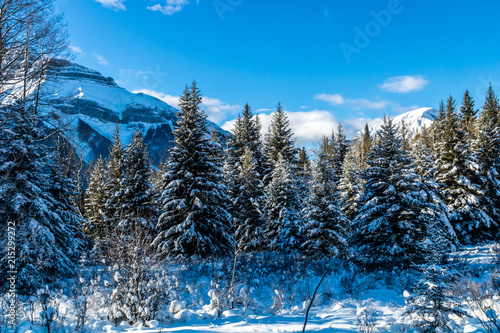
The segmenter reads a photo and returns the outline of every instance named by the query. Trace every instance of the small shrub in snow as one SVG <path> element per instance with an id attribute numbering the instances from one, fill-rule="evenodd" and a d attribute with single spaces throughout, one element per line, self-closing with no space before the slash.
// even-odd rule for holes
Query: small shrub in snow
<path id="1" fill-rule="evenodd" d="M 359 315 L 357 317 L 357 324 L 356 326 L 357 332 L 364 333 L 370 333 L 374 332 L 377 324 L 377 319 L 378 313 L 375 308 L 371 305 L 370 304 L 367 308 L 363 309 Z"/>
<path id="2" fill-rule="evenodd" d="M 439 329 L 445 332 L 456 332 L 458 329 L 454 321 L 454 317 L 463 317 L 467 315 L 460 307 L 460 302 L 451 292 L 455 285 L 460 274 L 448 267 L 434 264 L 416 266 L 423 272 L 423 278 L 417 283 L 415 295 L 411 296 L 407 299 L 407 305 L 405 313 L 409 318 L 412 325 L 421 328 L 425 332 L 434 332 Z"/>
<path id="3" fill-rule="evenodd" d="M 210 307 L 217 310 L 217 315 L 219 319 L 223 311 L 229 308 L 232 300 L 231 295 L 230 288 L 227 282 L 222 280 L 223 279 L 218 279 L 214 277 L 210 284 L 211 289 L 207 292 L 210 299 Z"/>
<path id="4" fill-rule="evenodd" d="M 494 286 L 491 281 L 489 282 L 475 282 L 470 279 L 464 283 L 460 291 L 464 296 L 466 302 L 471 311 L 472 315 L 479 320 L 484 329 L 488 332 L 500 332 L 500 308 L 494 300 L 498 294 L 498 290 L 495 290 Z"/>

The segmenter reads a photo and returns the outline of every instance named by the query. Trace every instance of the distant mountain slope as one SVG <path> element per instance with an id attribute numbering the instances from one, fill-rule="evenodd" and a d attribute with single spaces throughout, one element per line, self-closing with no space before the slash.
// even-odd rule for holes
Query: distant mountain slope
<path id="1" fill-rule="evenodd" d="M 87 163 L 100 155 L 104 157 L 108 155 L 113 135 L 118 124 L 120 132 L 120 139 L 125 144 L 130 144 L 135 129 L 141 131 L 149 148 L 151 160 L 156 164 L 166 155 L 166 150 L 171 147 L 173 138 L 173 130 L 177 120 L 174 108 L 159 99 L 142 93 L 136 94 L 118 86 L 112 78 L 106 78 L 96 71 L 68 61 L 58 60 L 53 63 L 48 75 L 47 84 L 55 87 L 56 95 L 45 112 L 56 112 L 62 119 L 68 123 L 75 134 L 71 139 L 74 143 L 75 147 L 81 154 Z M 213 123 L 209 122 L 209 128 L 218 132 L 223 138 L 227 138 L 231 135 Z"/>
<path id="2" fill-rule="evenodd" d="M 417 133 L 422 131 L 425 126 L 427 129 L 438 116 L 438 111 L 432 108 L 424 107 L 404 113 L 393 118 L 393 123 L 399 126 L 404 122 L 407 129 L 411 137 Z M 381 131 L 382 123 L 378 124 L 370 128 L 370 132 L 372 136 L 376 136 Z M 360 138 L 363 134 L 363 130 L 357 133 L 356 138 Z"/>

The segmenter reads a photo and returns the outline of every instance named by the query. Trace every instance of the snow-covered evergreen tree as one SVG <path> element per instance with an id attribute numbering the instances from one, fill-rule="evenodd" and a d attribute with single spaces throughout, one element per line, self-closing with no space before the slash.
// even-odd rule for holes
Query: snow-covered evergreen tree
<path id="1" fill-rule="evenodd" d="M 483 183 L 484 196 L 482 202 L 482 206 L 486 212 L 495 222 L 489 233 L 490 237 L 497 240 L 499 235 L 500 215 L 500 125 L 500 112 L 498 99 L 490 84 L 486 95 L 486 99 L 478 123 L 477 137 L 474 146 L 475 151 L 474 154 L 479 165 Z"/>
<path id="2" fill-rule="evenodd" d="M 107 201 L 106 192 L 107 174 L 102 157 L 101 155 L 94 165 L 91 172 L 88 188 L 87 187 L 85 198 L 85 214 L 87 221 L 85 224 L 85 232 L 95 240 L 102 240 L 107 236 L 109 231 L 105 218 L 104 208 Z"/>
<path id="3" fill-rule="evenodd" d="M 307 196 L 309 189 L 309 184 L 311 180 L 311 162 L 305 147 L 302 147 L 299 151 L 298 157 L 297 168 L 297 180 L 299 195 L 301 199 L 301 202 L 303 202 Z"/>
<path id="4" fill-rule="evenodd" d="M 181 257 L 187 257 L 197 255 L 204 257 L 211 256 L 223 256 L 231 253 L 234 243 L 231 233 L 231 217 L 227 210 L 229 206 L 229 198 L 227 194 L 227 189 L 223 184 L 221 162 L 215 149 L 215 145 L 210 141 L 207 125 L 206 115 L 199 107 L 203 99 L 194 81 L 191 88 L 187 87 L 180 99 L 180 106 L 178 126 L 174 131 L 175 143 L 171 150 L 166 173 L 164 177 L 164 188 L 160 198 L 159 203 L 162 207 L 157 225 L 158 234 L 153 242 L 159 253 L 164 256 Z"/>
<path id="5" fill-rule="evenodd" d="M 460 241 L 467 243 L 483 240 L 495 227 L 495 223 L 481 206 L 481 202 L 484 194 L 481 188 L 481 178 L 479 172 L 479 167 L 470 155 L 465 138 L 465 131 L 461 129 L 455 109 L 455 102 L 450 95 L 446 107 L 446 117 L 443 121 L 439 144 L 439 155 L 436 162 L 438 169 L 435 178 L 436 182 L 445 184 L 445 194 L 444 201 L 448 208 L 452 224 Z"/>
<path id="6" fill-rule="evenodd" d="M 382 129 L 376 144 L 372 148 L 367 161 L 369 167 L 362 173 L 366 183 L 361 201 L 362 205 L 353 223 L 353 233 L 349 239 L 356 252 L 356 260 L 375 268 L 384 266 L 399 265 L 407 266 L 414 262 L 421 262 L 428 257 L 437 255 L 451 247 L 452 236 L 445 213 L 439 205 L 434 204 L 437 197 L 431 188 L 421 181 L 418 175 L 414 172 L 412 162 L 407 151 L 402 150 L 402 143 L 396 127 L 391 119 L 385 118 Z"/>
<path id="7" fill-rule="evenodd" d="M 460 107 L 460 112 L 459 116 L 461 124 L 461 127 L 465 132 L 466 139 L 470 142 L 474 139 L 476 132 L 476 116 L 479 111 L 474 109 L 475 103 L 468 90 L 466 90 L 463 97 L 463 101 Z"/>
<path id="8" fill-rule="evenodd" d="M 272 175 L 272 180 L 266 187 L 267 203 L 265 209 L 264 219 L 266 224 L 264 234 L 270 250 L 285 253 L 289 253 L 296 252 L 300 247 L 303 241 L 300 213 L 300 200 L 298 197 L 297 185 L 295 176 L 292 172 L 288 162 L 279 153 L 277 162 L 275 163 Z"/>
<path id="9" fill-rule="evenodd" d="M 338 187 L 340 206 L 345 215 L 352 221 L 358 213 L 359 202 L 362 192 L 364 181 L 360 176 L 360 161 L 357 161 L 354 155 L 356 148 L 354 146 L 344 159 L 342 174 Z"/>
<path id="10" fill-rule="evenodd" d="M 346 139 L 342 125 L 339 122 L 338 126 L 337 133 L 335 137 L 335 141 L 333 143 L 332 141 L 333 147 L 332 166 L 333 170 L 332 177 L 333 175 L 333 180 L 336 186 L 337 186 L 340 181 L 342 177 L 343 171 L 343 164 L 349 148 L 348 143 Z"/>
<path id="11" fill-rule="evenodd" d="M 279 159 L 279 155 L 281 155 L 284 161 L 291 167 L 295 168 L 297 163 L 298 152 L 294 145 L 293 134 L 289 124 L 288 118 L 286 114 L 283 110 L 279 102 L 276 112 L 272 114 L 271 123 L 265 139 L 265 150 L 268 160 L 275 165 Z"/>
<path id="12" fill-rule="evenodd" d="M 45 284 L 72 275 L 75 271 L 78 260 L 86 243 L 86 239 L 81 231 L 82 218 L 74 206 L 72 201 L 74 186 L 71 181 L 63 175 L 59 166 L 57 151 L 43 143 L 48 134 L 46 129 L 41 124 L 41 119 L 28 104 L 21 102 L 3 106 L 0 112 L 0 195 L 0 223 L 1 234 L 0 271 L 4 277 L 9 276 L 8 271 L 16 271 L 16 290 L 20 293 L 32 293 Z M 12 235 L 15 242 L 15 264 L 12 268 L 8 261 L 9 239 Z M 5 279 L 2 284 L 9 283 Z"/>
<path id="13" fill-rule="evenodd" d="M 425 332 L 457 332 L 459 328 L 450 314 L 461 318 L 467 316 L 466 312 L 460 309 L 461 302 L 457 297 L 453 296 L 452 291 L 456 288 L 456 284 L 460 276 L 457 271 L 450 268 L 449 265 L 439 265 L 435 263 L 417 265 L 424 276 L 419 280 L 415 289 L 415 294 L 408 298 L 405 313 L 408 317 L 412 326 L 419 327 Z"/>
<path id="14" fill-rule="evenodd" d="M 237 251 L 249 252 L 263 249 L 265 244 L 262 235 L 263 229 L 261 216 L 262 215 L 260 206 L 262 202 L 263 190 L 263 184 L 257 171 L 257 164 L 250 148 L 246 147 L 243 155 L 240 159 L 240 163 L 237 166 L 238 173 L 236 179 L 231 180 L 238 183 L 238 196 L 233 202 L 233 220 L 235 231 L 235 239 Z"/>
<path id="15" fill-rule="evenodd" d="M 135 131 L 132 141 L 125 151 L 125 158 L 123 164 L 123 200 L 122 198 L 123 205 L 120 210 L 122 218 L 128 221 L 127 224 L 140 222 L 142 226 L 148 229 L 153 229 L 156 221 L 152 222 L 156 215 L 155 206 L 153 199 L 153 187 L 150 181 L 151 171 L 147 155 L 147 146 L 144 142 L 140 131 Z"/>
<path id="16" fill-rule="evenodd" d="M 310 183 L 310 189 L 302 213 L 305 232 L 304 233 L 305 242 L 301 246 L 303 253 L 315 256 L 323 256 L 332 257 L 337 255 L 346 247 L 347 243 L 346 238 L 349 233 L 350 222 L 339 207 L 333 180 L 333 172 L 330 168 L 326 155 L 321 154 L 317 163 L 313 170 L 313 177 Z"/>
<path id="17" fill-rule="evenodd" d="M 123 195 L 124 193 L 124 176 L 123 172 L 124 156 L 125 153 L 123 145 L 120 140 L 118 123 L 113 138 L 113 143 L 110 149 L 110 153 L 107 164 L 108 178 L 106 189 L 106 196 L 107 200 L 105 206 L 105 215 L 108 226 L 110 232 L 114 232 L 115 230 L 120 224 L 122 217 L 122 213 L 121 209 L 124 205 Z"/>
<path id="18" fill-rule="evenodd" d="M 246 104 L 241 115 L 239 115 L 233 129 L 233 137 L 229 142 L 224 169 L 226 182 L 231 200 L 230 212 L 233 218 L 235 233 L 235 239 L 238 250 L 249 251 L 262 249 L 262 239 L 259 235 L 261 228 L 261 212 L 265 204 L 264 185 L 263 179 L 266 175 L 268 167 L 262 150 L 262 146 L 259 120 L 252 114 L 250 106 Z"/>

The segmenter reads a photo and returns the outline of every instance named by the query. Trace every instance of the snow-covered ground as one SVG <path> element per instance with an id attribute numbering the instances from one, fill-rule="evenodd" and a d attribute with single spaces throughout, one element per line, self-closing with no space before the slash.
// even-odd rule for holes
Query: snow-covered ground
<path id="1" fill-rule="evenodd" d="M 163 291 L 167 299 L 159 308 L 154 320 L 132 324 L 123 321 L 114 324 L 108 320 L 109 301 L 117 270 L 101 269 L 86 272 L 88 278 L 61 282 L 50 295 L 46 308 L 53 308 L 56 314 L 52 332 L 74 332 L 78 314 L 76 303 L 87 299 L 87 309 L 84 330 L 88 332 L 301 332 L 308 303 L 325 269 L 326 261 L 296 261 L 292 258 L 269 256 L 242 257 L 238 262 L 234 283 L 234 294 L 230 293 L 228 287 L 232 278 L 232 261 L 196 261 L 180 264 L 172 263 L 164 267 Z M 310 311 L 306 332 L 417 332 L 404 315 L 406 298 L 411 295 L 411 287 L 418 278 L 414 272 L 400 271 L 364 273 L 350 264 L 338 263 L 323 282 Z M 462 309 L 471 316 L 462 319 L 456 318 L 458 332 L 488 332 L 477 317 L 488 322 L 484 314 L 479 312 L 465 295 L 465 288 L 468 284 L 493 282 L 493 286 L 478 291 L 484 293 L 482 303 L 493 317 L 498 313 L 499 300 L 498 289 L 494 292 L 498 263 L 498 249 L 493 244 L 464 248 L 451 258 L 453 263 L 463 276 L 454 293 L 462 298 Z M 40 297 L 33 297 L 30 302 L 23 302 L 17 311 L 19 326 L 18 332 L 42 333 L 47 331 L 43 328 L 43 311 Z M 87 297 L 77 289 L 87 288 Z M 493 326 L 492 332 L 499 332 Z"/>

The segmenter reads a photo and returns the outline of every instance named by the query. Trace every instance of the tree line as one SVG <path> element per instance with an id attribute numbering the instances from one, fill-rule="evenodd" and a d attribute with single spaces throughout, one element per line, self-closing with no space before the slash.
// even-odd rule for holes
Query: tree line
<path id="1" fill-rule="evenodd" d="M 430 126 L 411 138 L 405 125 L 397 126 L 385 116 L 381 131 L 373 138 L 366 126 L 362 139 L 348 142 L 341 126 L 329 137 L 323 137 L 315 159 L 310 159 L 305 149 L 296 149 L 287 116 L 279 103 L 266 136 L 261 138 L 261 122 L 247 103 L 236 121 L 226 148 L 206 128 L 206 115 L 199 107 L 202 98 L 194 82 L 181 96 L 178 126 L 174 130 L 175 142 L 167 161 L 152 179 L 147 177 L 152 173 L 147 161 L 147 150 L 138 131 L 128 149 L 123 149 L 117 133 L 106 166 L 100 159 L 94 167 L 86 199 L 87 228 L 98 243 L 109 241 L 114 232 L 132 223 L 147 228 L 152 247 L 159 256 L 176 258 L 226 256 L 241 252 L 264 251 L 328 257 L 347 255 L 369 266 L 406 266 L 453 251 L 460 244 L 473 244 L 498 239 L 498 211 L 498 147 L 499 141 L 498 100 L 491 86 L 488 91 L 480 117 L 467 90 L 459 111 L 452 97 L 440 106 L 438 119 Z"/>

